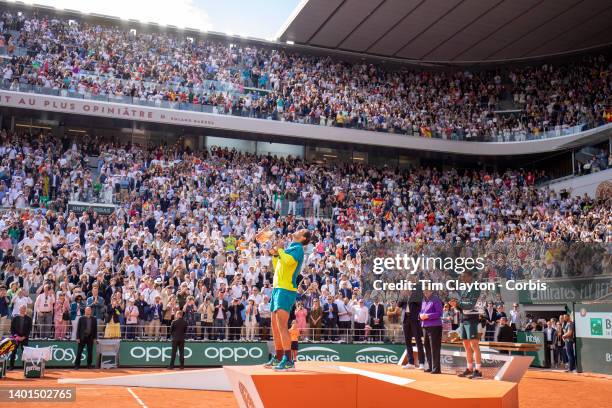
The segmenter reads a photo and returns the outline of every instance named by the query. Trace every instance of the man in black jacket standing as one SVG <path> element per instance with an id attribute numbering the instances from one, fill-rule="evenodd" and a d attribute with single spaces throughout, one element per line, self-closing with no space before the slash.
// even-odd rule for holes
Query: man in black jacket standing
<path id="1" fill-rule="evenodd" d="M 399 300 L 398 305 L 402 310 L 402 323 L 407 353 L 408 361 L 402 368 L 409 369 L 415 368 L 415 363 L 412 345 L 412 339 L 414 338 L 416 343 L 418 356 L 418 369 L 424 369 L 425 356 L 422 339 L 423 334 L 419 317 L 423 295 L 421 287 L 417 285 L 417 288 L 407 293 Z"/>
<path id="2" fill-rule="evenodd" d="M 508 320 L 505 316 L 500 318 L 500 325 L 499 329 L 497 333 L 496 340 L 498 342 L 507 342 L 512 343 L 513 339 L 514 333 L 512 329 L 508 324 Z"/>
<path id="3" fill-rule="evenodd" d="M 228 321 L 229 329 L 229 340 L 240 340 L 241 328 L 243 324 L 242 312 L 245 308 L 240 299 L 238 298 L 234 298 L 231 305 L 229 307 L 229 317 Z"/>
<path id="4" fill-rule="evenodd" d="M 384 327 L 385 306 L 380 302 L 379 298 L 375 298 L 374 303 L 370 306 L 369 311 L 370 321 L 370 325 L 372 332 L 371 336 L 373 340 L 377 341 L 381 341 L 383 340 L 385 325 Z"/>
<path id="5" fill-rule="evenodd" d="M 15 360 L 18 349 L 28 345 L 28 341 L 32 328 L 32 321 L 31 317 L 27 315 L 27 306 L 22 305 L 19 310 L 19 315 L 14 317 L 11 322 L 11 326 L 10 331 L 11 335 L 15 337 L 18 342 L 18 344 L 11 354 L 10 359 L 9 368 L 10 370 L 14 369 Z"/>
<path id="6" fill-rule="evenodd" d="M 228 302 L 224 298 L 225 292 L 219 290 L 218 297 L 214 302 L 214 340 L 223 340 L 225 337 L 226 315 L 228 308 Z"/>
<path id="7" fill-rule="evenodd" d="M 336 340 L 337 336 L 336 326 L 338 319 L 338 307 L 334 300 L 333 296 L 328 296 L 327 303 L 324 304 L 323 309 L 323 322 L 325 329 L 325 334 L 326 340 L 332 341 Z"/>
<path id="8" fill-rule="evenodd" d="M 77 327 L 77 333 L 76 340 L 78 344 L 76 356 L 74 364 L 76 369 L 79 369 L 83 350 L 87 346 L 87 368 L 92 368 L 93 350 L 93 344 L 97 337 L 97 319 L 92 316 L 92 308 L 88 306 L 85 309 L 85 315 L 80 318 Z"/>
<path id="9" fill-rule="evenodd" d="M 185 339 L 188 327 L 187 322 L 183 318 L 183 312 L 179 310 L 176 313 L 175 319 L 172 323 L 170 328 L 170 332 L 172 339 L 172 343 L 171 360 L 168 369 L 174 369 L 174 363 L 176 358 L 177 350 L 178 348 L 180 364 L 180 369 L 184 369 L 184 355 Z"/>

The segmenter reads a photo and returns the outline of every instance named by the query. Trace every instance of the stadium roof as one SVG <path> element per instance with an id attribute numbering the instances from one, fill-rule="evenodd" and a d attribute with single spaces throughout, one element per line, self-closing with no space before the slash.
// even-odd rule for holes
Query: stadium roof
<path id="1" fill-rule="evenodd" d="M 612 44 L 612 34 L 610 30 L 612 18 L 612 2 L 608 0 L 305 0 L 295 10 L 278 34 L 279 40 L 328 49 L 409 60 L 438 63 L 482 63 L 511 60 L 522 60 L 576 52 Z"/>

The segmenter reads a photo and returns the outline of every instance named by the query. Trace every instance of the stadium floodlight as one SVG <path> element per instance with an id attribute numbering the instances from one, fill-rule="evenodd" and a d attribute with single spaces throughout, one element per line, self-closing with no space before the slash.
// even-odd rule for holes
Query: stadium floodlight
<path id="1" fill-rule="evenodd" d="M 295 43 L 295 42 L 291 40 L 288 40 L 287 39 L 286 44 L 290 45 L 294 45 Z"/>

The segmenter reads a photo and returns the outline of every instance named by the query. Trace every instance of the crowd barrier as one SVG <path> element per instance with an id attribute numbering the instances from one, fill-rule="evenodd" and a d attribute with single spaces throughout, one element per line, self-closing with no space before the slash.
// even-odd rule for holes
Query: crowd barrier
<path id="1" fill-rule="evenodd" d="M 193 367 L 210 367 L 226 365 L 244 365 L 263 364 L 268 360 L 271 345 L 264 341 L 187 341 L 185 348 L 185 365 Z M 404 344 L 372 343 L 356 343 L 321 342 L 317 343 L 299 343 L 298 361 L 336 362 L 376 363 L 397 364 L 400 360 L 406 349 Z M 169 365 L 171 354 L 171 341 L 120 340 L 118 359 L 120 367 L 163 367 Z M 28 346 L 36 348 L 51 347 L 51 359 L 46 363 L 46 367 L 73 367 L 77 350 L 77 341 L 65 340 L 31 340 Z M 464 350 L 460 343 L 443 343 L 442 349 L 450 351 L 443 356 L 444 364 L 453 365 L 458 363 L 452 359 L 460 358 L 452 352 Z M 483 342 L 482 352 L 498 354 L 497 344 Z M 516 346 L 515 355 L 534 355 Z M 22 367 L 21 350 L 17 353 L 16 366 Z M 86 349 L 82 356 L 82 365 L 86 364 L 87 354 Z M 98 350 L 94 344 L 95 361 L 98 362 Z"/>
<path id="2" fill-rule="evenodd" d="M 327 327 L 313 328 L 309 327 L 300 329 L 300 340 L 309 342 L 332 341 L 341 341 L 346 343 L 363 342 L 386 343 L 404 343 L 403 327 L 399 324 L 387 324 L 382 328 L 371 327 L 367 325 L 361 328 L 352 325 L 352 322 L 347 322 L 348 328 L 337 325 Z M 197 321 L 196 325 L 188 325 L 186 337 L 188 340 L 201 341 L 215 341 L 219 340 L 242 341 L 268 341 L 271 335 L 271 329 L 269 324 L 265 325 L 259 323 L 252 325 L 231 326 L 226 324 L 218 325 L 214 323 L 206 324 Z M 125 340 L 169 340 L 170 323 L 147 322 L 133 325 L 119 324 L 119 335 L 106 336 L 106 323 L 98 320 L 98 338 L 119 338 Z M 57 332 L 55 324 L 42 324 L 35 321 L 30 338 L 36 340 L 58 340 L 73 339 L 72 333 L 76 326 L 76 321 L 64 322 L 64 328 Z M 522 335 L 521 342 L 530 343 L 539 343 L 538 333 L 534 332 L 533 336 Z M 492 341 L 496 336 L 496 330 L 484 330 L 482 341 Z M 442 338 L 449 338 L 451 331 L 444 329 Z M 8 332 L 8 322 L 3 331 Z M 0 336 L 4 333 L 0 327 Z"/>
<path id="3" fill-rule="evenodd" d="M 404 342 L 402 327 L 398 323 L 381 329 L 372 329 L 368 327 L 363 329 L 356 328 L 328 327 L 301 329 L 301 339 L 308 341 L 343 341 L 348 343 L 357 342 Z M 229 325 L 203 324 L 199 322 L 194 325 L 188 325 L 186 339 L 193 340 L 230 340 L 251 341 L 268 340 L 271 334 L 271 326 L 262 324 L 233 326 Z M 168 339 L 170 331 L 169 323 L 147 322 L 143 324 L 128 325 L 120 323 L 119 330 L 119 336 L 114 335 L 110 337 L 106 336 L 106 324 L 98 320 L 98 338 L 120 338 L 126 340 L 164 340 Z M 63 340 L 73 338 L 72 333 L 76 326 L 76 321 L 67 321 L 60 330 L 56 330 L 58 326 L 51 324 L 34 323 L 30 338 L 36 340 Z M 0 337 L 3 333 L 8 333 L 9 322 L 8 319 L 4 329 L 0 326 Z"/>

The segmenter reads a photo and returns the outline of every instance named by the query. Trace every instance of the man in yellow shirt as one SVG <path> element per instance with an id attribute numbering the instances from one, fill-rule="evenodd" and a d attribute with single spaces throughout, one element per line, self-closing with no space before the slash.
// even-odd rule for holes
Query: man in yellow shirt
<path id="1" fill-rule="evenodd" d="M 305 228 L 295 232 L 292 237 L 293 241 L 286 248 L 282 240 L 275 242 L 272 249 L 274 270 L 273 287 L 270 304 L 271 316 L 271 322 L 276 353 L 264 367 L 273 368 L 279 371 L 294 370 L 295 365 L 291 353 L 291 339 L 288 327 L 289 314 L 296 300 L 297 286 L 297 278 L 301 269 L 304 257 L 304 247 L 310 242 L 311 232 Z"/>

